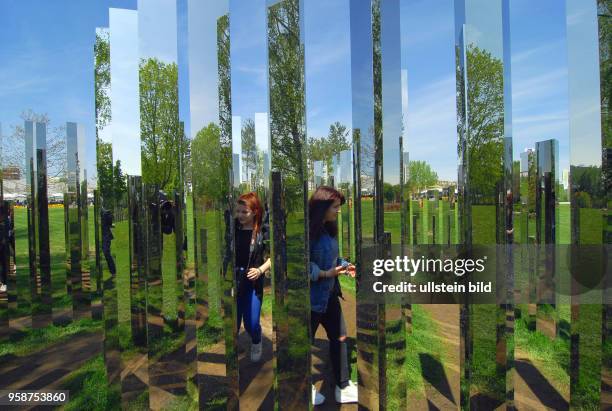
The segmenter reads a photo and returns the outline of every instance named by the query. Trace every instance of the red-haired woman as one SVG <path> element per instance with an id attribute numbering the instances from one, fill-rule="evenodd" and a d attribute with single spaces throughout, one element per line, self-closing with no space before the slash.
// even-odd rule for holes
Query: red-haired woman
<path id="1" fill-rule="evenodd" d="M 237 202 L 236 213 L 235 248 L 235 261 L 237 288 L 238 330 L 243 320 L 245 328 L 252 340 L 250 357 L 252 362 L 258 362 L 261 358 L 262 351 L 260 317 L 263 294 L 263 274 L 270 269 L 271 262 L 266 253 L 266 241 L 269 235 L 268 225 L 264 222 L 264 210 L 256 193 L 250 192 L 240 196 Z"/>
<path id="2" fill-rule="evenodd" d="M 329 342 L 329 350 L 336 383 L 335 394 L 336 401 L 340 403 L 357 402 L 357 386 L 349 379 L 350 375 L 348 353 L 346 339 L 346 328 L 339 299 L 341 293 L 338 275 L 345 274 L 355 277 L 355 266 L 339 257 L 337 217 L 340 207 L 345 201 L 344 196 L 332 187 L 321 186 L 314 192 L 309 201 L 310 269 L 311 331 L 312 340 L 320 323 L 324 326 Z M 313 389 L 313 403 L 317 405 L 323 402 L 325 398 Z"/>

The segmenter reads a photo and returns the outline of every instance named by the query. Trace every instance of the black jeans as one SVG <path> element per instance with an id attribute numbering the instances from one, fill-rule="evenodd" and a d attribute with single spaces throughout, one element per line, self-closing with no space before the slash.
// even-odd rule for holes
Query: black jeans
<path id="1" fill-rule="evenodd" d="M 347 345 L 346 341 L 340 341 L 340 337 L 346 337 L 346 327 L 338 295 L 330 295 L 326 312 L 322 313 L 311 311 L 311 337 L 313 342 L 319 323 L 323 326 L 326 332 L 329 342 L 329 352 L 336 383 L 341 389 L 348 385 L 350 374 Z"/>

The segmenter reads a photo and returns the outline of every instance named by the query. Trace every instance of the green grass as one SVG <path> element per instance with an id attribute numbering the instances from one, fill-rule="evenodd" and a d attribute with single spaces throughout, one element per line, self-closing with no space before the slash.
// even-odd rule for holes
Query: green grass
<path id="1" fill-rule="evenodd" d="M 417 397 L 425 396 L 425 385 L 424 372 L 432 370 L 422 370 L 421 355 L 426 354 L 436 359 L 440 364 L 444 364 L 445 354 L 444 344 L 436 326 L 429 314 L 421 305 L 412 304 L 412 332 L 407 334 L 406 339 L 407 353 L 405 372 L 406 384 L 409 390 L 413 391 Z M 445 377 L 442 375 L 431 375 L 432 382 Z"/>
<path id="2" fill-rule="evenodd" d="M 63 411 L 93 410 L 102 410 L 119 409 L 121 406 L 120 392 L 116 392 L 113 396 L 108 388 L 103 354 L 100 354 L 92 358 L 77 370 L 73 372 L 68 376 L 66 381 L 61 385 L 61 389 L 69 390 L 70 396 L 70 402 L 61 408 Z"/>
<path id="3" fill-rule="evenodd" d="M 10 354 L 21 356 L 25 356 L 42 349 L 52 344 L 68 340 L 76 335 L 83 333 L 100 331 L 102 326 L 102 322 L 90 319 L 82 319 L 62 326 L 50 325 L 43 328 L 35 329 L 29 328 L 12 335 L 9 339 L 0 344 L 0 357 Z"/>

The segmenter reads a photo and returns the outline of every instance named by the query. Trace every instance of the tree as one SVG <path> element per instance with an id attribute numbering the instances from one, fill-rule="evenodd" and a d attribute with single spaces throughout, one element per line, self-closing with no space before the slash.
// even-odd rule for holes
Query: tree
<path id="1" fill-rule="evenodd" d="M 316 138 L 310 137 L 308 140 L 308 158 L 312 161 L 324 161 L 327 168 L 328 175 L 332 175 L 333 171 L 333 157 L 341 152 L 352 148 L 348 138 L 349 134 L 347 127 L 338 122 L 336 122 L 330 125 L 329 132 L 327 138 Z"/>
<path id="2" fill-rule="evenodd" d="M 176 63 L 165 63 L 153 58 L 142 60 L 140 66 L 140 118 L 142 150 L 142 172 L 143 182 L 156 185 L 162 190 L 179 189 L 181 178 L 180 169 L 181 157 L 186 151 L 186 139 L 180 128 L 178 113 L 178 71 Z"/>
<path id="3" fill-rule="evenodd" d="M 467 170 L 468 185 L 470 190 L 472 201 L 495 201 L 498 184 L 503 179 L 504 121 L 503 78 L 503 63 L 500 59 L 493 57 L 491 53 L 474 45 L 469 45 L 466 52 L 467 70 L 467 90 L 465 88 L 462 65 L 458 64 L 457 75 L 458 86 L 457 111 L 458 132 L 459 136 L 458 151 Z M 467 92 L 467 108 L 464 103 Z"/>
<path id="4" fill-rule="evenodd" d="M 474 46 L 470 46 L 467 53 L 468 75 L 468 123 L 469 127 L 467 138 L 469 160 L 468 173 L 473 194 L 491 197 L 495 197 L 496 185 L 503 177 L 504 102 L 503 97 L 503 62 L 492 56 L 489 52 Z"/>
<path id="5" fill-rule="evenodd" d="M 96 121 L 97 131 L 103 128 L 111 121 L 111 107 L 109 94 L 111 77 L 110 68 L 110 41 L 108 31 L 97 33 L 94 47 L 95 67 L 94 72 L 95 100 Z"/>
<path id="6" fill-rule="evenodd" d="M 255 174 L 257 174 L 258 150 L 256 144 L 255 122 L 249 118 L 244 123 L 242 127 L 241 137 L 242 153 L 242 160 L 244 165 L 246 176 L 250 181 Z"/>
<path id="7" fill-rule="evenodd" d="M 228 174 L 222 171 L 220 138 L 221 134 L 221 129 L 216 123 L 210 123 L 199 131 L 194 138 L 191 145 L 191 149 L 193 161 L 192 168 L 193 181 L 194 185 L 193 190 L 195 196 L 199 198 L 218 199 L 222 197 L 225 192 L 225 187 L 229 187 Z"/>
<path id="8" fill-rule="evenodd" d="M 299 7 L 299 2 L 295 0 L 286 0 L 268 8 L 268 40 L 270 107 L 270 127 L 272 147 L 272 168 L 280 172 L 283 177 L 287 209 L 291 210 L 294 206 L 298 206 L 303 199 L 299 194 L 303 187 L 303 180 L 308 177 L 305 172 L 305 151 L 306 141 L 305 132 L 304 55 L 303 45 L 300 40 Z"/>
<path id="9" fill-rule="evenodd" d="M 433 170 L 429 164 L 424 161 L 416 160 L 418 161 L 409 161 L 408 168 L 408 177 L 407 184 L 409 192 L 414 193 L 419 193 L 420 191 L 437 183 L 438 179 L 437 173 Z"/>
<path id="10" fill-rule="evenodd" d="M 21 175 L 25 177 L 25 164 L 26 160 L 25 147 L 25 130 L 23 122 L 27 121 L 40 122 L 45 124 L 47 128 L 46 148 L 47 166 L 47 174 L 49 178 L 54 178 L 65 179 L 65 175 L 67 163 L 66 156 L 66 130 L 65 125 L 53 127 L 50 119 L 47 114 L 40 114 L 29 109 L 21 113 L 20 118 L 24 121 L 20 124 L 11 126 L 12 131 L 8 137 L 2 140 L 3 166 L 17 167 L 20 171 Z"/>

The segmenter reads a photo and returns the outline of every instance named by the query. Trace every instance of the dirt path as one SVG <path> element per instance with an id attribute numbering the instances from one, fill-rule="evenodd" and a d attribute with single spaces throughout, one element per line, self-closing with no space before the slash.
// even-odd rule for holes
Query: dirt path
<path id="1" fill-rule="evenodd" d="M 102 352 L 102 345 L 103 337 L 102 332 L 73 335 L 69 340 L 56 343 L 27 356 L 4 356 L 0 364 L 0 390 L 34 390 L 38 391 L 55 389 L 59 389 L 71 372 L 78 369 L 87 361 Z M 25 407 L 22 409 L 29 409 L 33 407 Z"/>

